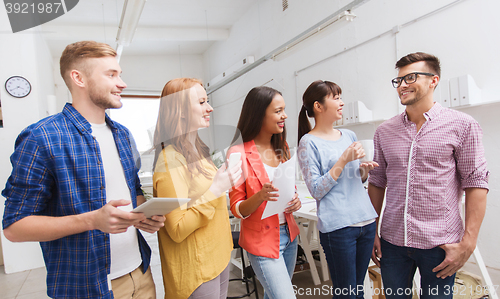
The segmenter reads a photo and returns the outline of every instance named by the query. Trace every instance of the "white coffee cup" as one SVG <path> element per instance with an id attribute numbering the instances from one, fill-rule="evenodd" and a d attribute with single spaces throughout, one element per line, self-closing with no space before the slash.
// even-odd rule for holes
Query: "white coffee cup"
<path id="1" fill-rule="evenodd" d="M 366 140 L 359 140 L 359 141 L 365 152 L 365 156 L 359 160 L 361 161 L 359 162 L 366 162 L 373 161 L 374 155 L 374 144 L 373 140 L 369 139 L 364 139 Z"/>

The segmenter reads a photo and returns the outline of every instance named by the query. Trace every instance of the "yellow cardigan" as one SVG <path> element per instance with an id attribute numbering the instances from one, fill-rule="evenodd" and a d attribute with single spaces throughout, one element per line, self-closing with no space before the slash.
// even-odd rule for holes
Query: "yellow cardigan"
<path id="1" fill-rule="evenodd" d="M 187 298 L 203 283 L 211 280 L 218 276 L 228 265 L 233 246 L 225 193 L 217 198 L 209 189 L 213 181 L 198 173 L 191 178 L 184 156 L 170 145 L 163 150 L 157 161 L 153 178 L 153 193 L 155 197 L 190 198 L 189 209 L 186 204 L 166 215 L 165 226 L 158 231 L 159 247 L 165 293 L 165 298 L 173 299 L 177 298 L 182 299 Z M 204 159 L 203 166 L 214 174 L 216 169 Z"/>

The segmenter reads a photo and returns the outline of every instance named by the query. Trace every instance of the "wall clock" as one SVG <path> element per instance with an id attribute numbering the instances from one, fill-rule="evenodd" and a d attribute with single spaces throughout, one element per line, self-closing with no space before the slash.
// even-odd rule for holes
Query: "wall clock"
<path id="1" fill-rule="evenodd" d="M 8 79 L 7 80 L 5 84 L 6 91 L 12 96 L 17 98 L 21 98 L 25 97 L 30 94 L 31 90 L 31 85 L 29 81 L 23 77 L 19 76 L 13 76 Z"/>

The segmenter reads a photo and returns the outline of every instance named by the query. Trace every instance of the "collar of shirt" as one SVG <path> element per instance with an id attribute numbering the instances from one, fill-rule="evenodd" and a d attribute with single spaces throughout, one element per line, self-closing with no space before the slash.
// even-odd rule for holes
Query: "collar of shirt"
<path id="1" fill-rule="evenodd" d="M 424 117 L 428 120 L 432 121 L 434 119 L 440 114 L 443 109 L 443 107 L 437 102 L 435 102 L 433 106 L 430 110 L 424 113 Z M 402 114 L 402 122 L 406 125 L 410 124 L 408 123 L 413 123 L 408 119 L 408 115 L 406 111 L 406 109 Z"/>
<path id="2" fill-rule="evenodd" d="M 88 133 L 90 134 L 92 132 L 91 125 L 72 105 L 71 103 L 66 103 L 65 107 L 64 107 L 62 112 L 75 126 L 81 133 Z M 110 126 L 111 130 L 113 131 L 117 129 L 117 127 L 113 121 L 111 120 L 107 114 L 105 114 L 105 119 L 106 123 Z"/>

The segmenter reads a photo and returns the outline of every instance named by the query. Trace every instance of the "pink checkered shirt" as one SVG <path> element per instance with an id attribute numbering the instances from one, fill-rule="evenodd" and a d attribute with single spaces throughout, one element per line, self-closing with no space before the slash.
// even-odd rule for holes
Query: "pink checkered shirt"
<path id="1" fill-rule="evenodd" d="M 456 243 L 461 240 L 464 230 L 460 214 L 462 193 L 465 188 L 488 188 L 488 174 L 482 141 L 482 132 L 478 123 L 470 115 L 443 107 L 437 102 L 433 107 L 424 114 L 426 120 L 418 133 L 415 123 L 408 120 L 406 112 L 394 117 L 380 125 L 375 132 L 374 139 L 375 152 L 374 159 L 380 166 L 371 171 L 369 181 L 374 186 L 386 188 L 386 204 L 381 223 L 381 238 L 395 245 L 424 249 L 429 249 L 442 244 Z"/>

